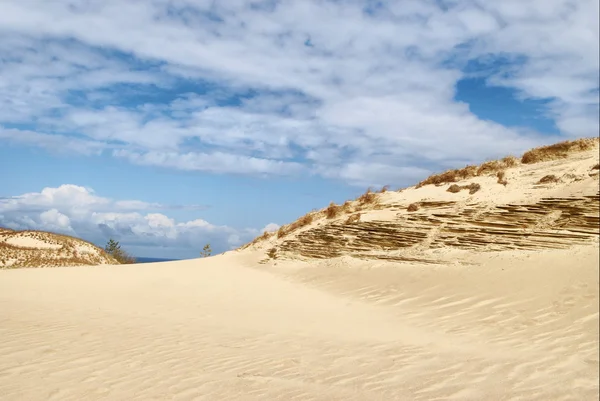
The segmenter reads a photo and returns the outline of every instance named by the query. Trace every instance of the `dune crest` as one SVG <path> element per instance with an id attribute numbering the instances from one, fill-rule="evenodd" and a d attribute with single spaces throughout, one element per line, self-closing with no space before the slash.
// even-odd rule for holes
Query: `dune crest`
<path id="1" fill-rule="evenodd" d="M 73 237 L 48 232 L 27 230 L 23 231 L 15 231 L 7 229 L 0 229 L 0 268 L 41 267 L 75 266 L 90 265 L 116 264 L 116 261 L 100 248 L 86 241 Z"/>
<path id="2" fill-rule="evenodd" d="M 247 246 L 265 251 L 265 261 L 275 258 L 284 259 L 308 258 L 315 259 L 349 256 L 361 259 L 379 259 L 436 263 L 445 263 L 444 254 L 452 250 L 477 251 L 565 249 L 578 244 L 594 243 L 600 234 L 599 201 L 598 147 L 596 140 L 595 146 L 569 154 L 554 160 L 492 168 L 493 162 L 485 163 L 479 167 L 483 174 L 466 178 L 460 177 L 436 184 L 428 183 L 401 190 L 370 194 L 373 198 L 366 206 L 360 199 L 338 206 L 340 210 L 332 215 L 331 208 L 309 214 L 296 222 L 284 227 L 285 235 L 264 235 Z"/>

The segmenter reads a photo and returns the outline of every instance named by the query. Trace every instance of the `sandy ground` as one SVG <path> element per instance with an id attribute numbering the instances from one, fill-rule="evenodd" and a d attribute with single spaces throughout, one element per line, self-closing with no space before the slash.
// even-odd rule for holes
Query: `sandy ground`
<path id="1" fill-rule="evenodd" d="M 142 265 L 6 270 L 0 272 L 0 399 L 6 401 L 53 400 L 425 400 L 598 400 L 598 244 L 559 251 L 456 254 L 465 263 L 452 266 L 421 266 L 359 261 L 343 258 L 318 263 L 280 262 L 275 266 L 257 264 L 258 255 L 251 252 L 235 253 L 199 260 Z"/>

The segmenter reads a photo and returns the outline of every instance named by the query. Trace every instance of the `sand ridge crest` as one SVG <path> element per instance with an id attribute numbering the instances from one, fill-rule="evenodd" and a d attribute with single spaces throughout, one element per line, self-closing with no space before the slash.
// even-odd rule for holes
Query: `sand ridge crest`
<path id="1" fill-rule="evenodd" d="M 502 183 L 496 175 L 486 175 L 468 178 L 458 184 L 478 185 L 475 194 L 468 191 L 448 192 L 451 183 L 408 188 L 376 194 L 377 200 L 367 207 L 361 207 L 359 202 L 348 202 L 344 212 L 334 218 L 327 218 L 324 211 L 314 213 L 310 223 L 284 236 L 266 235 L 248 246 L 265 252 L 265 262 L 277 259 L 324 259 L 346 255 L 362 259 L 384 259 L 410 262 L 445 263 L 444 252 L 451 249 L 479 251 L 508 250 L 538 250 L 569 247 L 573 245 L 596 242 L 600 234 L 598 170 L 593 167 L 599 163 L 598 147 L 591 150 L 574 153 L 565 158 L 532 164 L 522 164 L 502 170 Z M 424 251 L 439 250 L 435 258 L 424 258 Z M 545 183 L 543 178 L 549 176 L 557 178 Z"/>
<path id="2" fill-rule="evenodd" d="M 87 265 L 118 264 L 115 260 L 93 244 L 77 238 L 64 235 L 41 231 L 28 230 L 22 231 L 16 231 L 5 229 L 0 229 L 0 268 L 41 267 L 74 266 Z"/>

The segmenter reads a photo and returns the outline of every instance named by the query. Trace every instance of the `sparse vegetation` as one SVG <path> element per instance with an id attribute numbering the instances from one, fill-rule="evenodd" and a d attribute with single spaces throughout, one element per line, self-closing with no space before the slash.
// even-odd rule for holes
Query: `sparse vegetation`
<path id="1" fill-rule="evenodd" d="M 452 184 L 447 190 L 447 192 L 456 193 L 460 192 L 462 189 L 462 187 L 456 184 Z"/>
<path id="2" fill-rule="evenodd" d="M 87 241 L 66 235 L 36 230 L 17 231 L 0 228 L 0 268 L 47 267 L 113 264 L 118 262 L 102 249 Z"/>
<path id="3" fill-rule="evenodd" d="M 500 171 L 513 167 L 517 166 L 519 162 L 517 158 L 513 156 L 508 156 L 498 160 L 494 160 L 485 162 L 478 167 L 476 176 L 493 175 Z"/>
<path id="4" fill-rule="evenodd" d="M 438 186 L 459 181 L 478 176 L 493 175 L 508 168 L 518 166 L 518 159 L 513 156 L 508 156 L 498 160 L 494 160 L 485 162 L 478 166 L 469 165 L 461 169 L 449 170 L 443 173 L 433 175 L 418 183 L 416 187 L 417 188 L 432 184 Z"/>
<path id="5" fill-rule="evenodd" d="M 492 160 L 494 161 L 489 161 L 485 162 L 478 167 L 477 174 L 478 176 L 485 175 L 493 174 L 500 170 L 504 169 L 505 167 L 504 163 L 502 161 L 498 160 Z"/>
<path id="6" fill-rule="evenodd" d="M 501 184 L 505 186 L 506 186 L 508 182 L 505 177 L 506 175 L 505 171 L 499 171 L 497 174 L 497 183 Z"/>
<path id="7" fill-rule="evenodd" d="M 493 174 L 506 169 L 517 166 L 520 160 L 513 156 L 508 156 L 498 160 L 489 161 L 482 163 L 479 167 L 470 165 L 460 169 L 449 170 L 439 174 L 432 175 L 417 184 L 416 189 L 427 185 L 434 185 L 438 186 L 478 176 Z M 533 149 L 525 153 L 521 159 L 521 163 L 528 164 L 558 159 L 567 157 L 569 153 L 593 149 L 598 143 L 598 138 L 586 138 L 573 141 L 567 141 L 552 145 Z"/>
<path id="8" fill-rule="evenodd" d="M 274 234 L 271 232 L 264 231 L 261 235 L 255 238 L 250 242 L 238 248 L 238 250 L 246 249 L 247 248 L 261 241 L 267 240 L 269 238 Z"/>
<path id="9" fill-rule="evenodd" d="M 278 229 L 277 234 L 277 238 L 281 238 L 285 236 L 288 232 L 289 231 L 284 228 L 286 226 L 282 226 Z"/>
<path id="10" fill-rule="evenodd" d="M 418 211 L 419 209 L 419 204 L 417 203 L 412 203 L 407 207 L 407 211 L 410 212 Z"/>
<path id="11" fill-rule="evenodd" d="M 277 251 L 276 248 L 271 248 L 267 253 L 268 256 L 272 259 L 276 259 L 277 255 Z"/>
<path id="12" fill-rule="evenodd" d="M 279 228 L 277 232 L 277 238 L 281 238 L 294 231 L 300 228 L 308 225 L 312 223 L 314 219 L 314 214 L 312 212 L 303 216 L 299 219 L 289 225 L 285 225 Z"/>
<path id="13" fill-rule="evenodd" d="M 547 175 L 543 177 L 538 181 L 538 184 L 552 183 L 556 183 L 559 182 L 559 178 L 554 175 Z"/>
<path id="14" fill-rule="evenodd" d="M 336 217 L 342 212 L 343 208 L 342 206 L 337 205 L 333 202 L 332 201 L 325 211 L 325 215 L 327 219 L 331 219 Z"/>
<path id="15" fill-rule="evenodd" d="M 481 185 L 477 183 L 472 183 L 468 185 L 467 188 L 469 190 L 469 194 L 471 194 L 471 195 L 477 192 L 481 189 Z"/>
<path id="16" fill-rule="evenodd" d="M 472 184 L 460 186 L 456 184 L 452 184 L 447 190 L 447 192 L 456 193 L 457 193 L 464 189 L 468 189 L 469 190 L 469 194 L 473 194 L 477 192 L 481 189 L 481 185 L 476 183 L 470 183 Z"/>
<path id="17" fill-rule="evenodd" d="M 365 193 L 358 197 L 357 201 L 362 205 L 370 204 L 375 202 L 377 197 L 377 195 L 371 191 L 370 187 Z"/>
<path id="18" fill-rule="evenodd" d="M 122 249 L 118 241 L 116 241 L 111 238 L 107 243 L 104 249 L 107 254 L 111 256 L 117 261 L 121 264 L 131 264 L 136 263 L 136 259 L 133 256 L 129 255 L 126 251 Z"/>
<path id="19" fill-rule="evenodd" d="M 517 157 L 513 156 L 507 156 L 501 159 L 501 160 L 504 165 L 508 168 L 515 167 L 519 164 L 519 160 Z"/>
<path id="20" fill-rule="evenodd" d="M 418 188 L 428 185 L 432 184 L 438 186 L 448 183 L 456 182 L 463 179 L 471 178 L 477 175 L 477 166 L 467 166 L 461 169 L 449 170 L 440 174 L 435 174 L 420 182 L 415 186 Z"/>
<path id="21" fill-rule="evenodd" d="M 212 250 L 210 244 L 207 243 L 203 248 L 201 252 L 200 253 L 201 257 L 207 257 L 211 256 L 212 252 Z"/>
<path id="22" fill-rule="evenodd" d="M 509 156 L 496 160 L 487 161 L 479 165 L 468 165 L 460 169 L 449 170 L 439 174 L 433 174 L 417 184 L 416 189 L 431 184 L 438 186 L 446 184 L 451 184 L 447 191 L 453 193 L 457 193 L 466 188 L 471 196 L 481 190 L 481 185 L 477 183 L 471 183 L 467 185 L 458 185 L 460 181 L 481 176 L 496 176 L 498 184 L 506 186 L 508 183 L 506 170 L 517 166 L 521 163 L 535 163 L 541 161 L 558 159 L 567 157 L 569 153 L 593 149 L 598 143 L 599 138 L 588 138 L 572 141 L 568 141 L 553 145 L 533 149 L 527 152 L 520 158 Z M 379 194 L 389 192 L 390 188 L 387 184 L 375 193 L 370 187 L 354 201 L 346 201 L 343 205 L 338 205 L 332 202 L 326 209 L 315 210 L 292 223 L 281 227 L 277 232 L 277 238 L 282 238 L 292 232 L 313 222 L 314 218 L 320 218 L 333 219 L 343 214 L 347 214 L 365 210 L 365 206 L 370 205 L 374 208 L 384 205 L 379 205 Z M 349 215 L 344 224 L 351 224 L 360 221 L 360 213 Z M 264 233 L 242 248 L 269 238 L 269 234 Z M 407 211 L 419 211 L 419 203 L 414 203 L 408 206 Z M 543 178 L 539 183 L 558 182 L 548 178 Z M 596 164 L 592 169 L 599 170 L 600 164 Z M 401 193 L 404 188 L 396 191 Z M 590 172 L 590 175 L 597 175 Z"/>
<path id="23" fill-rule="evenodd" d="M 529 164 L 560 159 L 566 158 L 571 153 L 584 151 L 593 149 L 598 143 L 598 137 L 594 138 L 586 138 L 570 141 L 566 141 L 552 145 L 535 148 L 524 153 L 520 161 L 525 164 Z"/>

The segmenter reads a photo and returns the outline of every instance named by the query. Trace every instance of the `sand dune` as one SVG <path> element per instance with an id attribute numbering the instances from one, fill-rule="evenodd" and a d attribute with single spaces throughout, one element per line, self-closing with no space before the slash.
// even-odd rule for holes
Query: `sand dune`
<path id="1" fill-rule="evenodd" d="M 257 268 L 252 254 L 218 256 L 206 260 L 131 266 L 9 270 L 3 271 L 0 281 L 0 391 L 3 400 L 338 400 L 530 399 L 549 400 L 590 400 L 598 397 L 598 247 L 585 246 L 533 256 L 520 253 L 495 252 L 471 258 L 468 265 L 439 267 L 363 262 L 343 259 L 312 264 L 281 262 L 276 266 Z"/>
<path id="2" fill-rule="evenodd" d="M 488 251 L 564 249 L 576 244 L 583 244 L 596 241 L 600 233 L 599 204 L 600 195 L 598 162 L 599 151 L 597 146 L 592 150 L 574 153 L 567 158 L 528 165 L 519 165 L 503 170 L 505 183 L 501 185 L 495 172 L 439 185 L 429 185 L 373 195 L 374 200 L 366 205 L 359 201 L 347 202 L 343 211 L 333 218 L 328 218 L 326 209 L 308 214 L 310 223 L 285 226 L 275 235 L 259 237 L 249 248 L 264 250 L 266 259 L 331 258 L 345 255 L 364 260 L 392 260 L 409 262 L 446 263 L 453 260 L 445 257 L 448 250 Z M 464 190 L 457 193 L 449 192 L 451 185 L 468 186 L 478 185 L 475 193 Z M 410 205 L 417 205 L 417 210 L 409 210 Z M 349 217 L 358 217 L 357 221 L 350 222 Z"/>
<path id="3" fill-rule="evenodd" d="M 49 232 L 28 230 L 16 231 L 0 228 L 0 268 L 42 267 L 71 266 L 113 264 L 118 262 L 102 250 L 89 242 L 73 237 Z"/>
<path id="4" fill-rule="evenodd" d="M 359 220 L 346 224 L 347 215 L 328 219 L 322 214 L 306 225 L 280 236 L 267 236 L 244 249 L 205 259 L 140 265 L 60 267 L 53 269 L 12 269 L 0 271 L 0 400 L 34 400 L 463 400 L 593 400 L 599 397 L 599 249 L 597 149 L 559 160 L 508 169 L 508 185 L 498 184 L 494 177 L 482 176 L 471 179 L 482 186 L 479 192 L 447 192 L 448 185 L 420 187 L 378 195 L 378 201 L 353 213 L 362 213 Z M 549 173 L 557 178 L 545 183 L 538 182 Z M 418 211 L 406 211 L 408 205 L 419 202 Z"/>

